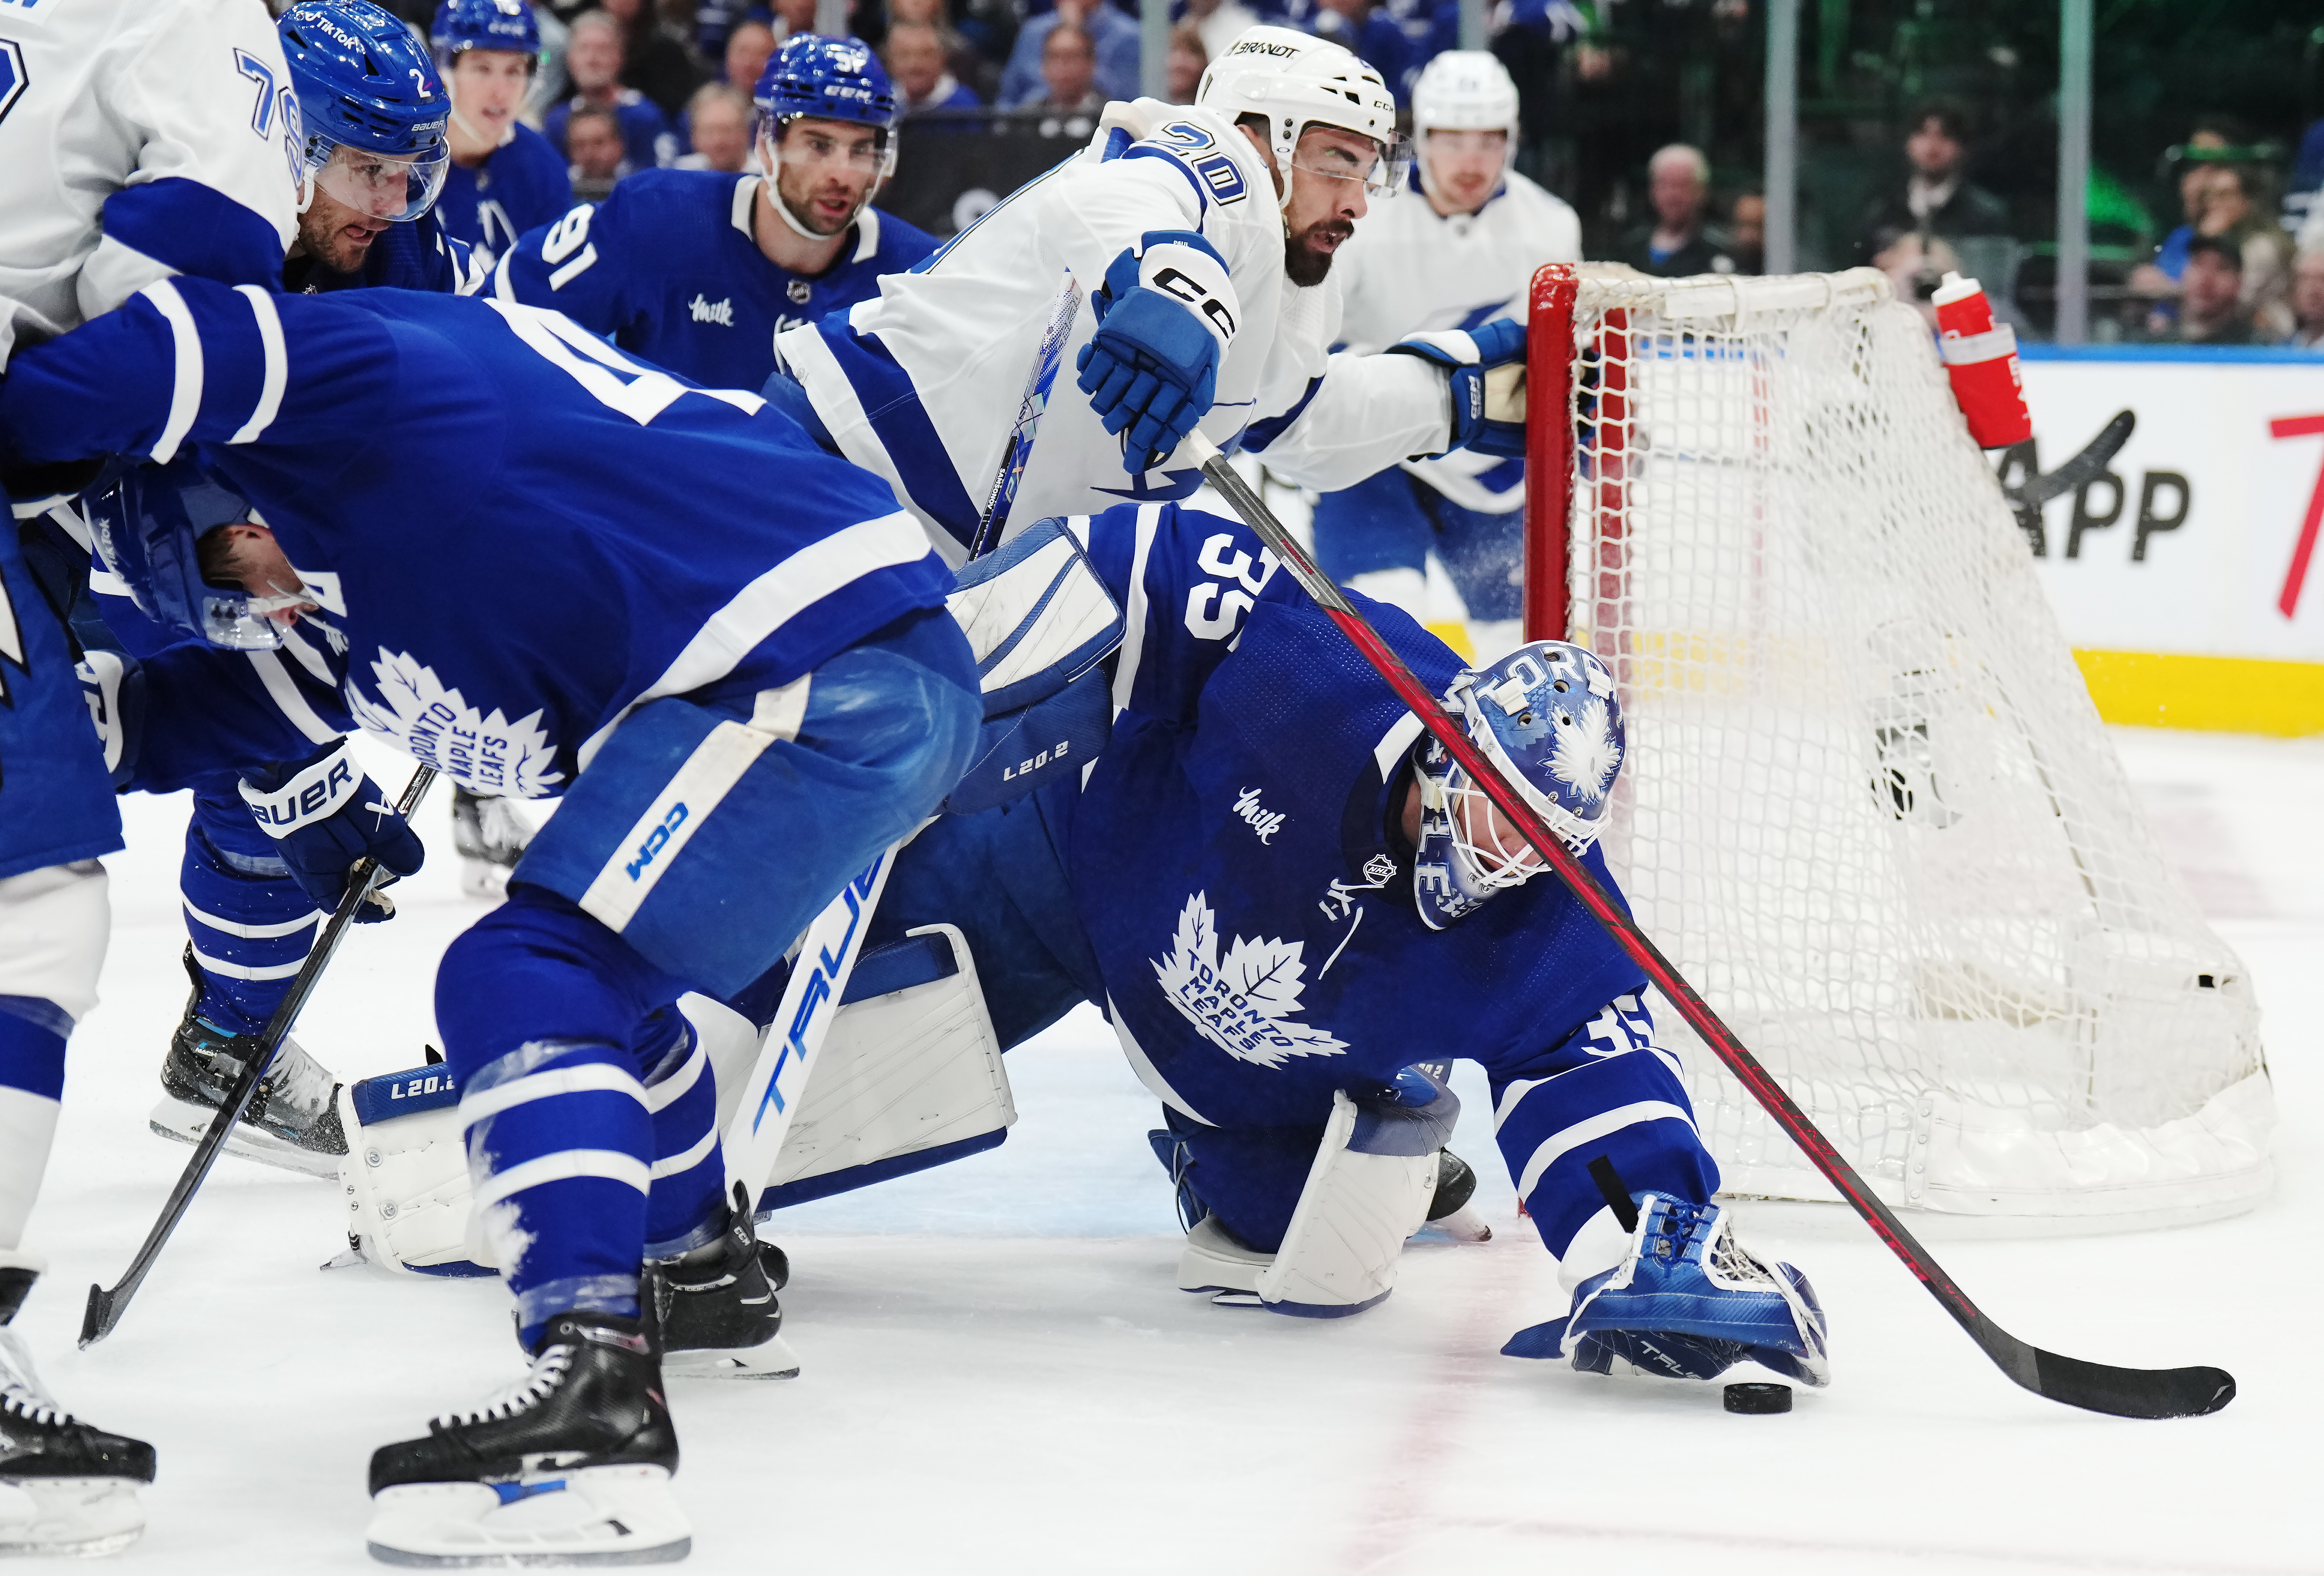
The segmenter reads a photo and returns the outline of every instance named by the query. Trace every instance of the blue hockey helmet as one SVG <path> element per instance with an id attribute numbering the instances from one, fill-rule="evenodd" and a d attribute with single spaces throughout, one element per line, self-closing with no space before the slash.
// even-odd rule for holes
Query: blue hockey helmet
<path id="1" fill-rule="evenodd" d="M 1526 644 L 1482 670 L 1460 673 L 1443 700 L 1462 714 L 1470 738 L 1508 777 L 1527 803 L 1576 854 L 1591 847 L 1604 823 L 1625 750 L 1624 727 L 1613 677 L 1594 654 L 1568 641 L 1545 641 Z M 1416 898 L 1422 919 L 1433 928 L 1443 928 L 1477 908 L 1499 889 L 1520 884 L 1543 867 L 1541 856 L 1499 817 L 1489 800 L 1433 738 L 1424 738 L 1416 748 L 1416 778 L 1423 794 L 1420 834 L 1415 862 Z"/>
<path id="2" fill-rule="evenodd" d="M 316 188 L 374 220 L 410 221 L 426 212 L 442 189 L 449 163 L 448 98 L 428 49 L 408 25 L 370 0 L 302 0 L 282 14 L 277 27 L 302 115 L 308 202 Z"/>
<path id="3" fill-rule="evenodd" d="M 182 456 L 165 465 L 143 465 L 128 469 L 93 499 L 88 512 L 97 556 L 126 585 L 137 608 L 166 627 L 198 635 L 214 646 L 233 650 L 266 650 L 281 646 L 284 631 L 268 614 L 289 608 L 314 606 L 305 595 L 253 595 L 238 585 L 212 584 L 202 577 L 197 545 L 202 536 L 221 526 L 244 521 L 252 515 L 246 500 L 206 475 L 191 457 Z"/>
<path id="4" fill-rule="evenodd" d="M 541 49 L 540 30 L 528 0 L 442 0 L 433 17 L 429 41 L 442 66 L 472 49 L 525 54 L 537 60 Z"/>
<path id="5" fill-rule="evenodd" d="M 757 139 L 766 168 L 776 178 L 772 206 L 777 214 L 795 233 L 810 241 L 825 241 L 844 231 L 893 171 L 897 154 L 896 123 L 899 113 L 892 87 L 877 56 L 860 40 L 798 33 L 783 41 L 762 72 L 752 97 L 759 115 Z M 811 227 L 779 189 L 784 128 L 798 119 L 816 119 L 870 126 L 878 133 L 870 150 L 851 150 L 848 156 L 864 180 L 862 195 L 844 219 L 825 231 Z"/>

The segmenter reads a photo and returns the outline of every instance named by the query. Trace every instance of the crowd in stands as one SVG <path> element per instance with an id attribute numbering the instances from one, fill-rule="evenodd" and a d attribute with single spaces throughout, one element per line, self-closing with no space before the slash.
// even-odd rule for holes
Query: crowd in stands
<path id="1" fill-rule="evenodd" d="M 740 171 L 752 153 L 751 90 L 780 40 L 816 26 L 818 0 L 532 0 L 545 51 L 523 112 L 568 161 L 576 197 L 592 199 L 636 170 L 662 166 Z M 2190 344 L 2324 346 L 2324 120 L 2309 128 L 2286 173 L 2274 146 L 2233 116 L 2206 116 L 2170 154 L 2181 217 L 2145 260 L 2098 279 L 2098 312 L 2118 336 Z M 996 110 L 1022 110 L 1080 136 L 1107 100 L 1138 96 L 1142 32 L 1130 0 L 844 0 L 849 29 L 880 51 L 907 116 L 932 133 Z M 1969 109 L 1932 101 L 1910 108 L 1896 136 L 1893 171 L 1855 224 L 1852 261 L 1887 271 L 1904 298 L 1924 302 L 1948 270 L 1995 273 L 1992 290 L 2005 319 L 2027 327 L 2010 285 L 2028 250 L 2012 233 L 2011 205 L 1971 176 L 1977 133 Z M 1458 42 L 1458 0 L 1173 0 L 1166 91 L 1172 102 L 1190 102 L 1205 65 L 1241 30 L 1260 22 L 1299 26 L 1345 43 L 1380 70 L 1402 101 L 1427 60 Z M 1654 152 L 1643 173 L 1644 212 L 1583 217 L 1597 235 L 1596 253 L 1661 276 L 1760 271 L 1766 206 L 1755 183 L 1728 181 L 1722 201 L 1703 151 L 1674 142 Z M 1575 6 L 1506 1 L 1494 9 L 1497 53 L 1524 52 L 1528 30 L 1562 40 Z M 417 12 L 435 0 L 396 0 Z"/>

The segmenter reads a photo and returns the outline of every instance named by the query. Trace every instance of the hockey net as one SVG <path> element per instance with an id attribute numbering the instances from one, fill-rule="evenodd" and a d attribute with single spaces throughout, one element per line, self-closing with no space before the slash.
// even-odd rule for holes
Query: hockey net
<path id="1" fill-rule="evenodd" d="M 1603 847 L 1641 925 L 1856 1166 L 1892 1204 L 1969 1214 L 2161 1222 L 2235 1212 L 2267 1191 L 2273 1106 L 2246 973 L 2165 867 L 2044 598 L 2014 516 L 1958 413 L 1928 329 L 1875 270 L 1781 278 L 1665 281 L 1588 265 L 1541 269 L 1532 292 L 1526 633 L 1566 636 L 1594 648 L 1618 676 L 1630 744 Z M 1665 1002 L 1655 1004 L 1663 1039 L 1685 1060 L 1699 1125 L 1735 1195 L 1821 1199 L 1831 1190 Z"/>

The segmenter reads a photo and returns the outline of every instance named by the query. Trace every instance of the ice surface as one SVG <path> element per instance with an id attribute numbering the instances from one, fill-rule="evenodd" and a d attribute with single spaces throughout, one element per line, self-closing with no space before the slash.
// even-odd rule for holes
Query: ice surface
<path id="1" fill-rule="evenodd" d="M 2005 1242 L 1928 1232 L 1962 1286 L 2017 1335 L 2076 1356 L 2135 1365 L 2216 1362 L 2238 1376 L 2241 1398 L 2211 1419 L 2143 1424 L 2083 1415 L 2028 1396 L 2003 1379 L 1851 1215 L 1811 1205 L 1761 1215 L 1749 1240 L 1807 1268 L 1833 1318 L 1835 1384 L 1778 1418 L 1725 1415 L 1716 1387 L 1593 1378 L 1495 1355 L 1510 1332 L 1560 1311 L 1553 1265 L 1515 1210 L 1473 1068 L 1455 1079 L 1469 1104 L 1456 1147 L 1477 1164 L 1491 1244 L 1416 1243 L 1392 1299 L 1357 1319 L 1321 1323 L 1214 1307 L 1176 1290 L 1169 1190 L 1143 1138 L 1157 1111 L 1087 1010 L 1009 1058 L 1022 1120 L 1002 1148 L 940 1171 L 787 1212 L 776 1229 L 795 1266 L 784 1303 L 806 1374 L 790 1384 L 680 1383 L 673 1392 L 698 1571 L 785 1572 L 1312 1572 L 2315 1571 L 2324 1560 L 2315 1448 L 2324 1405 L 2312 1328 L 2324 1290 L 2312 1216 L 2324 1102 L 2316 1052 L 2324 1018 L 2324 744 L 2115 731 L 2183 877 L 2254 972 L 2283 1115 L 2275 1200 L 2241 1220 L 2159 1234 Z M 71 1350 L 88 1283 L 118 1276 L 189 1151 L 147 1134 L 160 1055 L 183 1001 L 175 889 L 183 799 L 130 800 L 128 853 L 113 860 L 115 929 L 101 1009 L 76 1037 L 58 1149 L 30 1241 L 53 1266 L 20 1321 L 67 1405 L 160 1448 L 149 1534 L 124 1562 L 167 1572 L 373 1570 L 361 1544 L 369 1451 L 503 1383 L 519 1367 L 497 1282 L 434 1283 L 317 1267 L 343 1245 L 337 1187 L 226 1159 L 115 1336 L 88 1353 Z M 344 1076 L 412 1065 L 430 1036 L 434 960 L 479 906 L 460 896 L 442 792 L 421 815 L 432 864 L 399 889 L 403 917 L 351 937 L 301 1028 L 302 1041 Z M 373 770 L 392 791 L 409 764 L 374 755 Z"/>

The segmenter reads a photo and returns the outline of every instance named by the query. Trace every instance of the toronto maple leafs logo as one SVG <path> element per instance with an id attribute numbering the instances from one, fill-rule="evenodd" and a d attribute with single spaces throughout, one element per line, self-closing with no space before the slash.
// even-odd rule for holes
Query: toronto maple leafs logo
<path id="1" fill-rule="evenodd" d="M 345 687 L 350 711 L 361 728 L 381 736 L 472 789 L 502 797 L 534 798 L 563 780 L 564 774 L 553 769 L 554 752 L 540 725 L 541 709 L 512 723 L 498 707 L 486 715 L 467 704 L 457 688 L 446 688 L 432 668 L 407 653 L 392 652 L 383 647 L 372 668 L 381 699 L 375 704 L 362 694 L 351 671 Z"/>
<path id="2" fill-rule="evenodd" d="M 1191 895 L 1181 913 L 1168 957 L 1150 962 L 1166 998 L 1204 1037 L 1240 1061 L 1277 1069 L 1293 1056 L 1345 1054 L 1348 1046 L 1323 1029 L 1295 1020 L 1304 989 L 1304 942 L 1235 937 L 1222 960 L 1213 917 L 1204 891 Z"/>
<path id="3" fill-rule="evenodd" d="M 1622 750 L 1613 738 L 1608 706 L 1594 697 L 1575 708 L 1575 726 L 1556 730 L 1550 765 L 1551 775 L 1591 803 L 1604 797 L 1621 762 Z"/>

